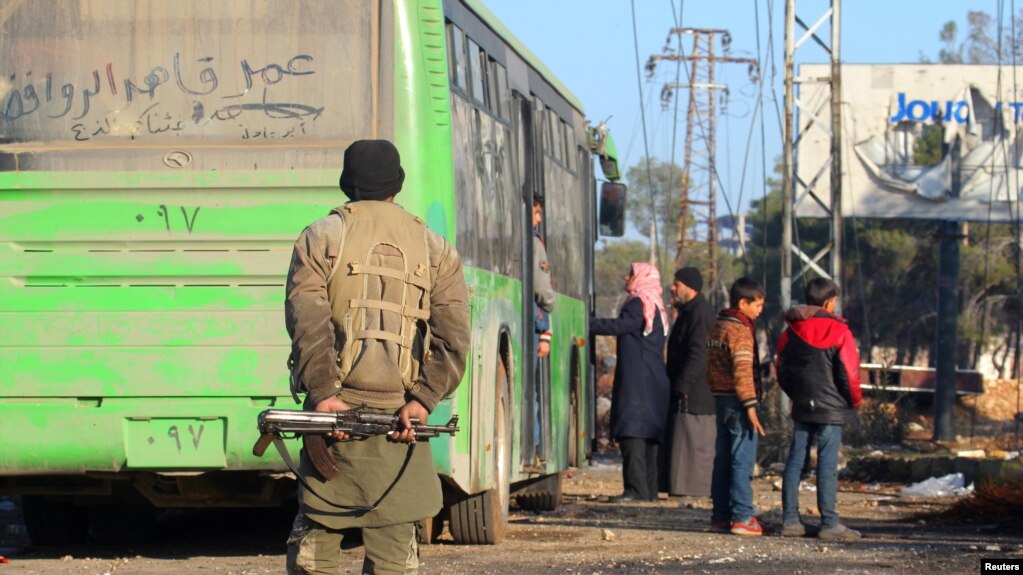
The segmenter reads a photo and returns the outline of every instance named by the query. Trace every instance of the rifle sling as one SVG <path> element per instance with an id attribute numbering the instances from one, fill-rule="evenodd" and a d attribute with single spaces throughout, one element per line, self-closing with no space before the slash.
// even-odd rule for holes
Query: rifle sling
<path id="1" fill-rule="evenodd" d="M 338 504 L 328 500 L 319 494 L 305 479 L 299 471 L 290 456 L 279 435 L 274 434 L 273 442 L 283 461 L 302 486 L 319 499 L 328 505 L 335 508 L 363 513 L 368 513 L 378 508 L 381 503 L 396 485 L 406 470 L 411 460 L 416 444 L 411 442 L 408 447 L 404 461 L 395 478 L 383 493 L 372 506 L 351 506 Z"/>

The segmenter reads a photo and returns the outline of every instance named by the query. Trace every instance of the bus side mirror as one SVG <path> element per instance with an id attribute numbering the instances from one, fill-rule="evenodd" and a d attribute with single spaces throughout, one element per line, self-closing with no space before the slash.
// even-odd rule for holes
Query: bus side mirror
<path id="1" fill-rule="evenodd" d="M 625 220 L 627 188 L 624 184 L 611 182 L 603 182 L 600 191 L 599 216 L 599 232 L 601 236 L 620 237 L 624 235 L 625 227 Z"/>

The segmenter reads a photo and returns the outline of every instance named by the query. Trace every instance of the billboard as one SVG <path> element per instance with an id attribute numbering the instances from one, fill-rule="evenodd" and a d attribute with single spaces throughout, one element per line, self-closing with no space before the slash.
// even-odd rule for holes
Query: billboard
<path id="1" fill-rule="evenodd" d="M 1023 113 L 1023 71 L 1016 86 L 1012 67 L 998 66 L 912 64 L 908 65 L 843 65 L 841 73 L 843 215 L 847 217 L 932 219 L 939 220 L 1009 222 L 1018 217 L 1018 203 L 1023 177 L 1019 127 Z M 797 176 L 801 182 L 812 183 L 813 195 L 802 184 L 796 188 L 796 217 L 827 217 L 831 194 L 828 167 L 831 141 L 830 88 L 826 83 L 803 83 L 800 87 L 797 120 Z M 942 143 L 951 143 L 958 137 L 961 147 L 961 185 L 958 198 L 949 194 L 953 162 L 948 153 L 942 154 Z M 801 65 L 798 76 L 805 78 L 828 78 L 830 65 Z"/>

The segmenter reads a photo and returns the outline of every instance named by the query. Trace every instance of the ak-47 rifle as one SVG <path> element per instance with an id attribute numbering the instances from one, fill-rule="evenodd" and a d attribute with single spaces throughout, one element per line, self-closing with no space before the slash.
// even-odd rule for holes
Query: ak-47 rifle
<path id="1" fill-rule="evenodd" d="M 356 409 L 334 412 L 269 409 L 261 412 L 258 418 L 258 428 L 261 435 L 253 447 L 253 454 L 260 458 L 270 443 L 276 439 L 301 435 L 306 452 L 311 462 L 324 479 L 330 480 L 341 470 L 329 452 L 324 433 L 341 431 L 353 439 L 404 431 L 399 416 Z M 446 425 L 438 426 L 421 424 L 417 418 L 411 418 L 410 423 L 417 439 L 435 437 L 442 433 L 455 434 L 458 430 L 458 415 L 452 417 Z M 282 450 L 282 457 L 287 453 Z"/>

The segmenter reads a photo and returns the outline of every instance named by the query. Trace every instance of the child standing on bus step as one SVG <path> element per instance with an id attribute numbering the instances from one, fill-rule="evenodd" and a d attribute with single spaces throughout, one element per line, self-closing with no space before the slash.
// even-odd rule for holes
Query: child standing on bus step
<path id="1" fill-rule="evenodd" d="M 541 226 L 543 219 L 543 199 L 539 196 L 534 196 L 532 205 L 533 253 L 534 266 L 533 275 L 534 303 L 538 309 L 536 337 L 537 357 L 542 358 L 549 354 L 551 341 L 550 320 L 550 314 L 554 309 L 556 294 L 551 281 L 550 267 L 545 246 L 542 235 Z"/>
<path id="2" fill-rule="evenodd" d="M 549 264 L 541 227 L 543 219 L 543 198 L 535 194 L 532 205 L 533 254 L 534 326 L 534 347 L 536 351 L 534 370 L 535 411 L 534 426 L 535 458 L 538 464 L 541 462 L 542 444 L 542 397 L 543 391 L 541 385 L 544 379 L 540 370 L 540 360 L 548 356 L 550 352 L 552 339 L 551 313 L 556 302 L 556 294 L 552 286 Z"/>
<path id="3" fill-rule="evenodd" d="M 612 394 L 611 421 L 611 435 L 620 445 L 622 450 L 624 491 L 622 495 L 611 498 L 611 502 L 655 501 L 658 497 L 658 446 L 667 423 L 670 385 L 664 365 L 664 350 L 668 327 L 659 272 L 652 263 L 634 262 L 625 278 L 625 291 L 630 295 L 622 305 L 617 318 L 590 318 L 591 335 L 617 335 L 617 357 Z"/>
<path id="4" fill-rule="evenodd" d="M 808 283 L 805 294 L 806 305 L 792 307 L 785 316 L 788 327 L 780 336 L 777 347 L 777 363 L 780 388 L 791 398 L 794 432 L 783 478 L 783 521 L 782 536 L 801 537 L 812 534 L 813 528 L 801 522 L 798 509 L 800 477 L 804 467 L 805 455 L 813 439 L 817 438 L 817 500 L 821 521 L 818 538 L 833 540 L 851 540 L 861 538 L 860 533 L 841 524 L 836 510 L 837 496 L 837 466 L 844 425 L 852 420 L 861 401 L 859 358 L 854 338 L 845 320 L 834 313 L 840 289 L 833 281 L 823 278 L 816 278 Z"/>
<path id="5" fill-rule="evenodd" d="M 711 524 L 713 529 L 738 535 L 759 536 L 763 534 L 763 527 L 754 515 L 752 482 L 758 436 L 764 436 L 765 432 L 758 418 L 757 407 L 762 398 L 762 385 L 758 368 L 759 356 L 755 333 L 755 322 L 762 312 L 766 293 L 762 286 L 754 280 L 743 277 L 735 281 L 730 289 L 730 307 L 721 311 L 709 335 L 707 364 L 708 380 L 715 399 L 716 423 L 716 438 L 711 491 L 713 505 Z"/>

